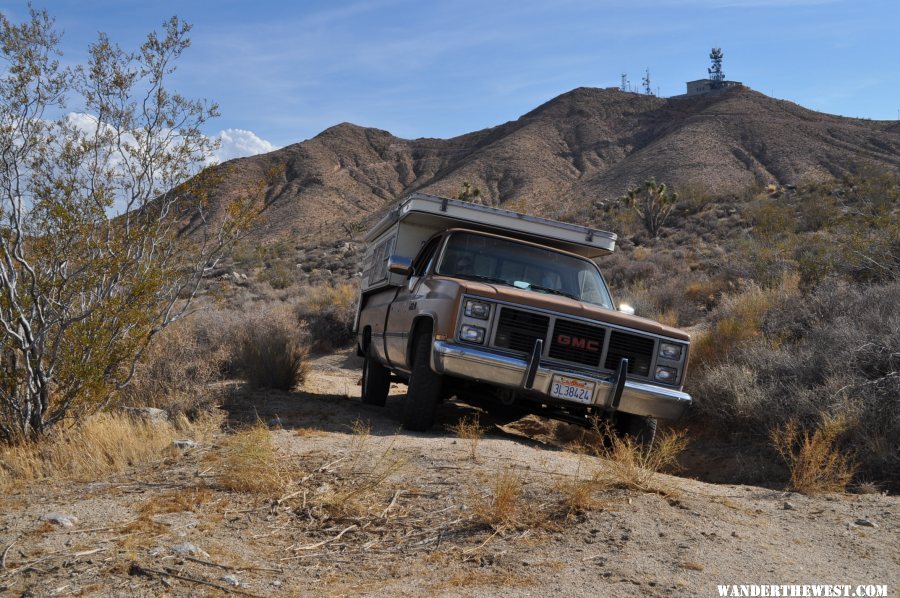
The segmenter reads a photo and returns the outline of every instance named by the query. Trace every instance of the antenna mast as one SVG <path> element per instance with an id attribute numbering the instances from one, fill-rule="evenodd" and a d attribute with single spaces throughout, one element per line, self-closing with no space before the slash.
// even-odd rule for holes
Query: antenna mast
<path id="1" fill-rule="evenodd" d="M 708 68 L 709 79 L 713 82 L 712 88 L 721 87 L 725 77 L 722 67 L 722 63 L 724 55 L 721 48 L 715 47 L 711 51 L 709 57 L 712 63 L 712 66 Z"/>
<path id="2" fill-rule="evenodd" d="M 654 95 L 651 89 L 649 68 L 647 68 L 644 76 L 642 79 L 642 83 L 645 95 Z"/>

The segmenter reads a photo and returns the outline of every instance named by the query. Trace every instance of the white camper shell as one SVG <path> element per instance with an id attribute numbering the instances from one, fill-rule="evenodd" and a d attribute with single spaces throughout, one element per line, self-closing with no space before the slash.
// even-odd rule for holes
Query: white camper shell
<path id="1" fill-rule="evenodd" d="M 370 230 L 366 237 L 367 251 L 364 259 L 361 286 L 363 292 L 385 286 L 401 286 L 405 284 L 405 277 L 387 272 L 387 261 L 392 254 L 413 259 L 429 238 L 441 231 L 458 227 L 498 234 L 574 253 L 592 259 L 614 252 L 617 237 L 614 233 L 477 204 L 415 192 L 401 202 Z"/>

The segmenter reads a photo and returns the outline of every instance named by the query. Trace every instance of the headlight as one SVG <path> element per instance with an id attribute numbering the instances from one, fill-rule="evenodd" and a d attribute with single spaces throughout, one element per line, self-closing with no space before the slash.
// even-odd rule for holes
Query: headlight
<path id="1" fill-rule="evenodd" d="M 659 381 L 669 383 L 673 383 L 676 381 L 678 372 L 676 368 L 672 368 L 663 366 L 657 366 L 655 374 L 655 379 Z"/>
<path id="2" fill-rule="evenodd" d="M 485 335 L 485 329 L 481 327 L 467 325 L 463 325 L 460 330 L 459 336 L 460 340 L 475 343 L 482 343 Z"/>
<path id="3" fill-rule="evenodd" d="M 480 319 L 486 320 L 490 317 L 491 304 L 484 302 L 470 299 L 465 302 L 464 312 L 465 316 Z"/>
<path id="4" fill-rule="evenodd" d="M 670 360 L 676 361 L 680 361 L 684 346 L 676 344 L 661 342 L 659 346 L 659 357 Z"/>

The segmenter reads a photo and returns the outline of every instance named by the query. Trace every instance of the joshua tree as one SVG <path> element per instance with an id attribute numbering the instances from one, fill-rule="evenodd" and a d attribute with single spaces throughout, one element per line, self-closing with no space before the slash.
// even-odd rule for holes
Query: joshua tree
<path id="1" fill-rule="evenodd" d="M 462 191 L 455 196 L 455 198 L 464 201 L 471 202 L 482 198 L 482 191 L 477 187 L 473 187 L 468 181 L 464 182 Z"/>
<path id="2" fill-rule="evenodd" d="M 622 199 L 625 204 L 636 212 L 645 228 L 653 238 L 658 237 L 660 230 L 676 206 L 678 194 L 669 192 L 665 183 L 657 183 L 655 178 L 649 178 L 643 185 L 629 189 Z"/>

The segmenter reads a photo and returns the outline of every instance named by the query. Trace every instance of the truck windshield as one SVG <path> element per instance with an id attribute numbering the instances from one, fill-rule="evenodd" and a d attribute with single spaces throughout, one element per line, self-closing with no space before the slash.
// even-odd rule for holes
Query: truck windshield
<path id="1" fill-rule="evenodd" d="M 497 283 L 537 292 L 561 295 L 613 310 L 612 300 L 597 267 L 590 261 L 554 251 L 509 240 L 458 231 L 450 236 L 439 265 L 436 270 L 437 274 Z"/>

